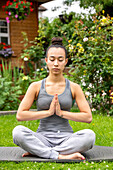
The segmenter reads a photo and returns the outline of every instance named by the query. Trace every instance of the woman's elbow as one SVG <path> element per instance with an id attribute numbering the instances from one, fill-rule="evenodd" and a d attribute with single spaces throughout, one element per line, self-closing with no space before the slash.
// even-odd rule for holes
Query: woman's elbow
<path id="1" fill-rule="evenodd" d="M 91 114 L 88 118 L 87 123 L 91 123 L 92 121 L 92 116 Z"/>
<path id="2" fill-rule="evenodd" d="M 19 116 L 18 112 L 16 116 L 17 121 L 22 121 L 21 116 Z"/>

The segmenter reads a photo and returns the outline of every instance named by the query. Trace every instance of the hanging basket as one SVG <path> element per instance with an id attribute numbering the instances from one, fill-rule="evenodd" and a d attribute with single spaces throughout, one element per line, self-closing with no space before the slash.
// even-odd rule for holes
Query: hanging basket
<path id="1" fill-rule="evenodd" d="M 11 0 L 9 1 L 9 0 L 7 1 L 5 6 L 2 6 L 3 9 L 7 15 L 6 19 L 8 23 L 12 20 L 15 19 L 19 20 L 18 21 L 26 19 L 26 18 L 30 13 L 31 12 L 33 11 L 32 4 L 33 6 L 32 2 L 29 2 L 25 0 Z"/>
<path id="2" fill-rule="evenodd" d="M 10 45 L 6 45 L 6 44 L 1 42 L 0 45 L 0 58 L 2 58 L 7 59 L 11 57 L 14 52 L 13 53 L 12 49 Z"/>

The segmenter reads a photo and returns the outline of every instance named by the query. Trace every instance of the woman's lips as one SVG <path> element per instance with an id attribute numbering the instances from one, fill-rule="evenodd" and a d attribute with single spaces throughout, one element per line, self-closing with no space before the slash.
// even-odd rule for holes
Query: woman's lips
<path id="1" fill-rule="evenodd" d="M 59 71 L 59 69 L 57 68 L 53 68 L 54 71 Z"/>

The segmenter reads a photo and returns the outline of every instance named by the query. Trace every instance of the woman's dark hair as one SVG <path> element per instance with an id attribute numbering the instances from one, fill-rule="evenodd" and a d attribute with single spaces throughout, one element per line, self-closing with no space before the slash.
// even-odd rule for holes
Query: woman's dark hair
<path id="1" fill-rule="evenodd" d="M 64 40 L 60 37 L 53 37 L 51 41 L 51 45 L 47 48 L 46 53 L 46 58 L 49 50 L 49 49 L 53 47 L 57 48 L 61 47 L 60 48 L 64 49 L 66 58 L 67 58 L 67 51 L 65 47 L 64 48 L 62 41 Z"/>

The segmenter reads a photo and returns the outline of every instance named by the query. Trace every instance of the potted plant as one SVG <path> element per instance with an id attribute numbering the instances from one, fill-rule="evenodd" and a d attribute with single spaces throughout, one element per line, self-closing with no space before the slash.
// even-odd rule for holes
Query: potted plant
<path id="1" fill-rule="evenodd" d="M 6 44 L 6 43 L 1 42 L 0 45 L 0 57 L 7 59 L 7 58 L 11 57 L 14 52 L 12 50 L 11 46 Z"/>
<path id="2" fill-rule="evenodd" d="M 12 20 L 15 19 L 19 20 L 17 21 L 24 20 L 30 13 L 31 11 L 32 13 L 33 9 L 32 7 L 33 3 L 31 2 L 29 2 L 25 0 L 8 0 L 6 3 L 6 5 L 2 6 L 3 9 L 8 16 L 7 15 L 6 19 L 8 23 Z"/>

